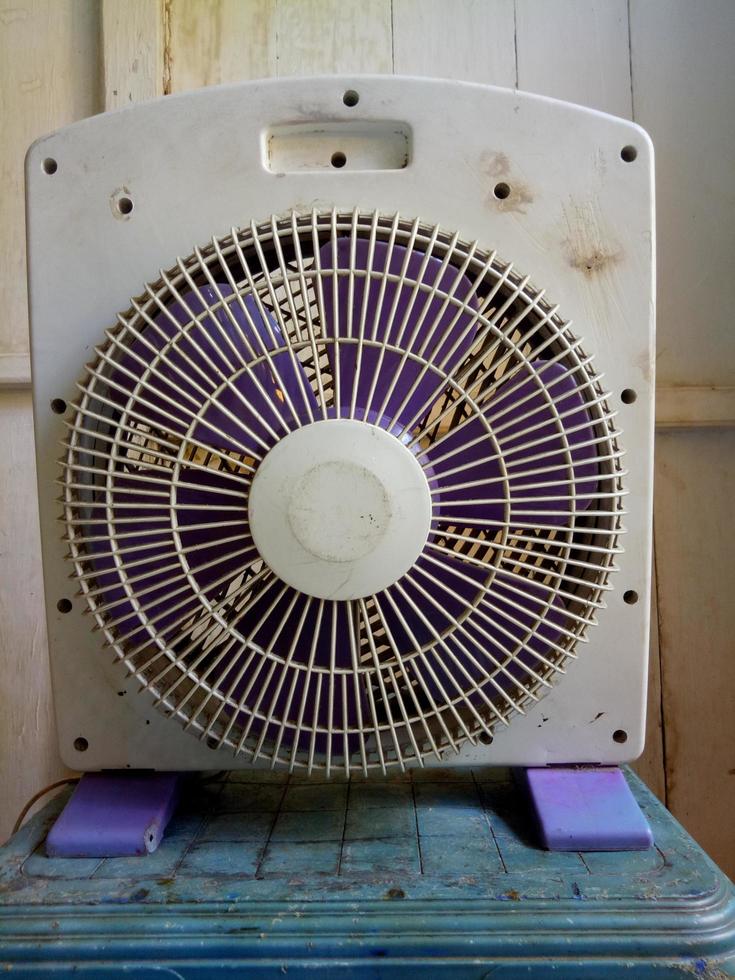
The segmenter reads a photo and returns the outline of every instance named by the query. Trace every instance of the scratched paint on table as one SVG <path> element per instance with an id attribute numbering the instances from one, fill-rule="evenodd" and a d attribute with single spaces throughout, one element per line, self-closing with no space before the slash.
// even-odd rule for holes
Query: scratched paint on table
<path id="1" fill-rule="evenodd" d="M 629 898 L 671 895 L 692 860 L 674 852 L 679 846 L 675 823 L 631 774 L 632 787 L 653 825 L 657 847 L 649 851 L 625 854 L 547 852 L 539 848 L 527 801 L 507 770 L 477 769 L 424 770 L 380 779 L 320 782 L 266 772 L 230 773 L 211 780 L 191 779 L 159 850 L 150 856 L 96 860 L 47 858 L 44 849 L 45 834 L 62 802 L 57 800 L 0 851 L 0 881 L 8 886 L 5 901 L 47 902 L 51 901 L 136 902 L 203 902 L 224 897 L 230 900 L 408 899 L 492 898 L 507 901 L 535 898 L 563 898 L 584 901 L 611 894 Z"/>

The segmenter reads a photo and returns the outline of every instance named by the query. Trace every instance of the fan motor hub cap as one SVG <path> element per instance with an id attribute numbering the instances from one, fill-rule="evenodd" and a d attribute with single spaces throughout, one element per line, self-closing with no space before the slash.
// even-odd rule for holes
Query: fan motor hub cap
<path id="1" fill-rule="evenodd" d="M 306 550 L 319 559 L 330 562 L 350 562 L 364 557 L 373 551 L 384 537 L 392 516 L 389 491 L 381 480 L 366 467 L 348 460 L 329 460 L 315 465 L 305 473 L 296 486 L 288 508 L 288 518 L 293 533 Z"/>
<path id="2" fill-rule="evenodd" d="M 248 508 L 251 533 L 262 558 L 281 579 L 306 594 L 325 599 L 357 599 L 388 588 L 411 568 L 426 544 L 431 522 L 431 496 L 425 473 L 413 453 L 395 436 L 367 422 L 343 419 L 319 421 L 290 433 L 266 454 L 252 483 Z"/>

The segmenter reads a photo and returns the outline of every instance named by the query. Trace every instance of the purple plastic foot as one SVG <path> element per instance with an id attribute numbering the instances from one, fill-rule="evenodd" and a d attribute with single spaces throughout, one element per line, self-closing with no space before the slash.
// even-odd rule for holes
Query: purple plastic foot
<path id="1" fill-rule="evenodd" d="M 116 771 L 84 774 L 67 804 L 46 839 L 46 852 L 49 857 L 110 857 L 143 855 L 157 849 L 178 800 L 181 778 L 178 773 Z"/>
<path id="2" fill-rule="evenodd" d="M 643 850 L 653 846 L 652 831 L 634 798 L 622 772 L 618 767 L 553 767 L 522 770 L 536 812 L 545 848 L 556 851 L 610 851 Z"/>

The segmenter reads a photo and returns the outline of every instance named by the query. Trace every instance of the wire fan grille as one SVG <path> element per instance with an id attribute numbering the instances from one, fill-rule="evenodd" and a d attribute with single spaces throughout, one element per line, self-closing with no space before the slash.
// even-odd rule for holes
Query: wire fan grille
<path id="1" fill-rule="evenodd" d="M 538 289 L 495 254 L 420 221 L 372 213 L 314 213 L 275 218 L 213 241 L 161 275 L 107 333 L 81 383 L 62 462 L 65 527 L 77 578 L 106 641 L 159 706 L 210 745 L 294 769 L 384 769 L 456 750 L 465 741 L 485 740 L 552 685 L 593 623 L 613 567 L 622 513 L 621 453 L 605 395 L 581 345 Z M 257 468 L 273 445 L 299 426 L 330 418 L 353 418 L 380 426 L 408 446 L 422 465 L 433 497 L 432 526 L 423 551 L 409 572 L 379 594 L 345 602 L 314 598 L 288 586 L 262 561 L 248 529 L 248 492 Z"/>

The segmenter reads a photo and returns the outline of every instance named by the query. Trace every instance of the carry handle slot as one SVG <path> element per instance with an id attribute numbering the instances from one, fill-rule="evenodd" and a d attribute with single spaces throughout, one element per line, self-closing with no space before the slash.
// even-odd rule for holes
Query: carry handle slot
<path id="1" fill-rule="evenodd" d="M 407 167 L 411 158 L 412 140 L 410 127 L 405 123 L 389 121 L 335 121 L 330 122 L 287 124 L 273 127 L 264 133 L 263 148 L 263 162 L 267 170 L 275 174 L 311 171 L 362 171 L 399 170 Z"/>

